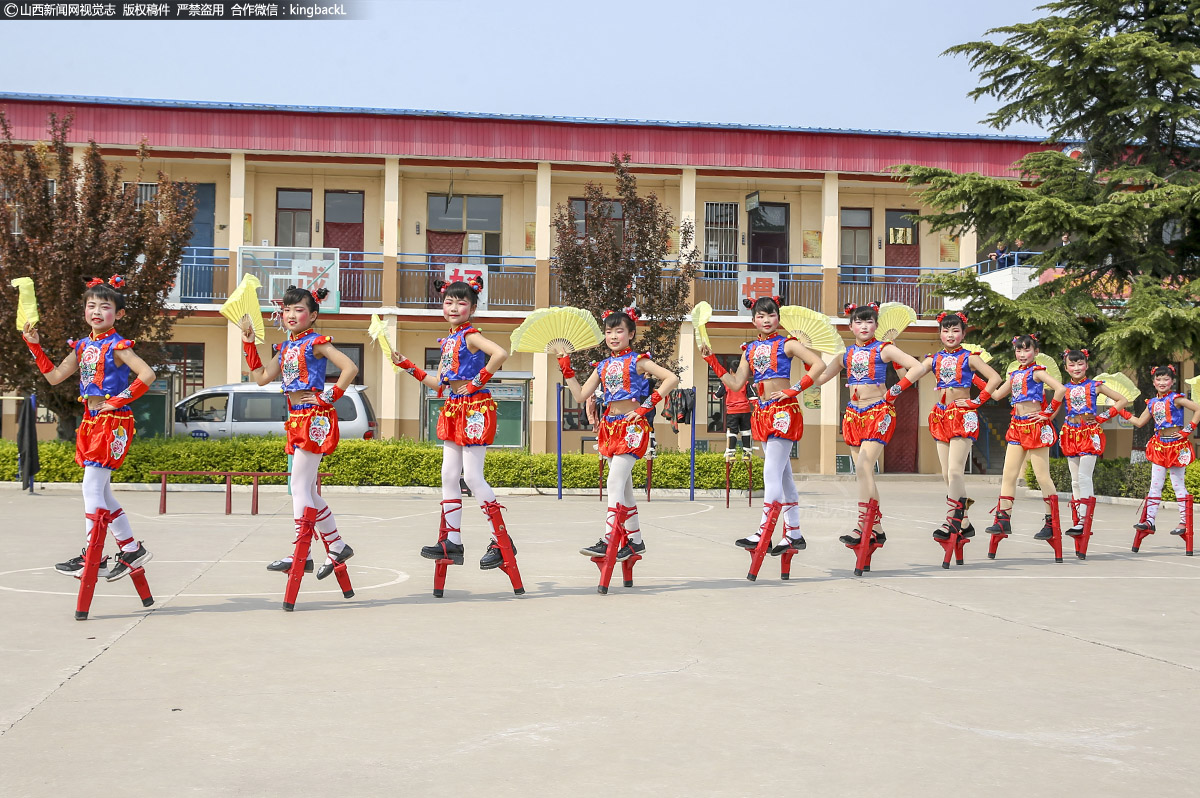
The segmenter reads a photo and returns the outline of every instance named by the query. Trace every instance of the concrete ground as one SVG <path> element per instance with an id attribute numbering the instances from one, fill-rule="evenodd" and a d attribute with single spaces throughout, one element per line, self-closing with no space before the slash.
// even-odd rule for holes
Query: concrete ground
<path id="1" fill-rule="evenodd" d="M 327 493 L 345 536 L 358 553 L 349 567 L 358 595 L 342 600 L 333 580 L 306 579 L 294 614 L 279 609 L 284 577 L 264 571 L 265 563 L 289 551 L 291 502 L 282 494 L 264 494 L 261 516 L 247 516 L 248 497 L 234 496 L 235 515 L 224 516 L 222 493 L 173 493 L 169 515 L 157 515 L 157 493 L 117 492 L 154 559 L 146 571 L 158 602 L 145 611 L 128 580 L 100 584 L 89 621 L 73 620 L 75 582 L 55 573 L 51 564 L 74 554 L 82 542 L 81 501 L 75 489 L 49 489 L 34 497 L 0 487 L 4 567 L 0 574 L 0 793 L 7 797 L 108 795 L 173 796 L 547 796 L 570 795 L 738 796 L 801 791 L 811 795 L 934 796 L 1187 795 L 1196 789 L 1195 725 L 1200 703 L 1200 567 L 1163 528 L 1135 555 L 1129 551 L 1134 507 L 1100 506 L 1090 558 L 1054 564 L 1048 545 L 1033 540 L 1043 505 L 1019 499 L 1014 537 L 989 562 L 983 534 L 968 546 L 966 566 L 940 569 L 941 550 L 928 536 L 945 512 L 939 482 L 881 482 L 888 542 L 865 578 L 852 577 L 852 554 L 835 540 L 853 520 L 854 482 L 813 480 L 798 482 L 808 546 L 794 561 L 792 581 L 778 580 L 778 560 L 768 560 L 757 584 L 744 579 L 749 558 L 731 542 L 757 525 L 758 510 L 738 502 L 661 498 L 639 508 L 649 550 L 635 571 L 636 587 L 596 595 L 597 569 L 575 551 L 601 532 L 602 506 L 595 498 L 504 497 L 528 593 L 515 598 L 503 573 L 474 567 L 487 539 L 481 514 L 469 505 L 464 522 L 468 563 L 451 571 L 445 599 L 431 597 L 432 565 L 416 552 L 436 537 L 438 503 L 432 496 Z M 974 482 L 980 529 L 999 486 Z"/>

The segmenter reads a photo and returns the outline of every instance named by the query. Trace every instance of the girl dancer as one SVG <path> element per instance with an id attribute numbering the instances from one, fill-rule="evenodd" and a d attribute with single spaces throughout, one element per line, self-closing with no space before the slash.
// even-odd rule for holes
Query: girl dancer
<path id="1" fill-rule="evenodd" d="M 878 321 L 878 302 L 860 307 L 847 302 L 845 309 L 849 319 L 849 328 L 855 339 L 841 358 L 815 381 L 818 386 L 836 377 L 844 367 L 847 373 L 847 386 L 853 390 L 842 421 L 843 438 L 853 451 L 859 490 L 859 526 L 850 534 L 840 536 L 839 540 L 848 546 L 858 546 L 862 534 L 873 532 L 881 545 L 887 539 L 879 525 L 882 517 L 879 511 L 879 493 L 874 477 L 875 465 L 894 432 L 895 411 L 894 402 L 901 392 L 913 384 L 905 377 L 890 390 L 885 389 L 888 363 L 896 363 L 907 371 L 919 368 L 918 362 L 894 344 L 878 341 L 875 337 Z"/>
<path id="2" fill-rule="evenodd" d="M 944 479 L 948 487 L 947 502 L 949 509 L 946 520 L 932 535 L 937 540 L 948 540 L 953 532 L 971 538 L 976 533 L 966 516 L 969 500 L 966 495 L 965 468 L 973 444 L 978 438 L 980 425 L 976 410 L 987 401 L 1002 382 L 1001 377 L 977 355 L 961 347 L 968 327 L 967 315 L 961 312 L 943 312 L 937 318 L 944 349 L 923 359 L 917 369 L 906 373 L 905 379 L 913 384 L 931 370 L 935 375 L 937 389 L 942 391 L 940 399 L 929 414 L 929 429 L 935 440 Z M 975 400 L 970 399 L 970 390 L 977 373 L 986 379 L 986 384 Z"/>
<path id="3" fill-rule="evenodd" d="M 1011 535 L 1011 509 L 1013 505 L 1017 480 L 1023 471 L 1026 460 L 1030 462 L 1048 508 L 1043 528 L 1033 537 L 1040 540 L 1049 540 L 1055 537 L 1055 529 L 1058 523 L 1058 496 L 1049 469 L 1049 449 L 1057 439 L 1052 420 L 1061 405 L 1066 388 L 1046 373 L 1045 367 L 1034 362 L 1040 348 L 1036 335 L 1016 335 L 1012 340 L 1018 367 L 1008 375 L 1007 381 L 997 389 L 993 398 L 1000 399 L 1011 394 L 1012 418 L 1006 436 L 1007 445 L 1002 476 L 1001 493 L 995 511 L 994 523 L 985 530 L 991 535 Z M 1053 398 L 1047 406 L 1044 397 L 1047 386 L 1053 391 Z"/>
<path id="4" fill-rule="evenodd" d="M 92 330 L 86 339 L 68 341 L 71 352 L 57 368 L 41 348 L 39 334 L 32 324 L 26 324 L 22 333 L 40 369 L 51 385 L 58 385 L 79 370 L 80 401 L 84 403 L 83 420 L 77 432 L 76 463 L 84 468 L 82 488 L 85 507 L 85 545 L 81 555 L 54 566 L 58 572 L 79 578 L 83 575 L 87 543 L 92 534 L 102 534 L 107 523 L 121 549 L 106 575 L 107 581 L 116 581 L 153 558 L 140 541 L 135 541 L 129 519 L 117 501 L 111 487 L 111 473 L 122 465 L 134 435 L 133 412 L 127 406 L 146 392 L 155 377 L 154 371 L 133 352 L 134 341 L 123 338 L 113 328 L 114 323 L 125 315 L 124 279 L 114 274 L 107 283 L 97 277 L 89 281 L 83 296 L 85 321 Z M 100 564 L 102 574 L 109 563 L 106 556 Z M 131 370 L 136 376 L 130 381 Z"/>
<path id="5" fill-rule="evenodd" d="M 598 428 L 598 447 L 600 455 L 610 460 L 607 484 L 609 503 L 604 536 L 595 544 L 580 549 L 580 553 L 589 557 L 602 557 L 607 555 L 609 536 L 620 527 L 628 533 L 628 543 L 618 551 L 616 559 L 623 562 L 635 554 L 642 555 L 646 548 L 641 534 L 632 479 L 633 465 L 647 452 L 652 428 L 647 418 L 662 399 L 660 390 L 650 391 L 649 378 L 658 379 L 662 394 L 668 394 L 677 387 L 679 380 L 674 373 L 654 363 L 646 353 L 635 352 L 632 348 L 639 314 L 635 308 L 629 307 L 621 311 L 606 311 L 602 314 L 605 342 L 611 354 L 599 363 L 582 386 L 577 381 L 568 355 L 560 350 L 558 360 L 564 381 L 577 402 L 584 405 L 599 389 L 604 413 Z"/>
<path id="6" fill-rule="evenodd" d="M 1085 349 L 1068 349 L 1063 354 L 1064 366 L 1071 380 L 1066 386 L 1066 419 L 1060 431 L 1060 446 L 1062 453 L 1068 460 L 1072 482 L 1072 498 L 1071 502 L 1073 525 L 1064 533 L 1075 538 L 1082 535 L 1089 515 L 1094 507 L 1094 502 L 1089 501 L 1094 495 L 1092 476 L 1098 458 L 1104 453 L 1106 438 L 1100 425 L 1116 414 L 1128 418 L 1130 414 L 1125 408 L 1128 402 L 1125 396 L 1097 381 L 1087 378 L 1089 351 Z M 1098 413 L 1097 399 L 1100 394 L 1113 400 L 1112 408 Z"/>
<path id="7" fill-rule="evenodd" d="M 503 555 L 496 536 L 505 523 L 495 493 L 484 477 L 484 462 L 487 448 L 494 440 L 497 422 L 496 405 L 486 385 L 507 359 L 509 353 L 477 330 L 470 321 L 483 287 L 482 277 L 470 277 L 467 281 L 445 282 L 436 280 L 434 285 L 442 299 L 443 317 L 451 325 L 448 336 L 439 340 L 441 354 L 437 376 L 430 375 L 397 352 L 393 353 L 393 362 L 441 396 L 448 385 L 451 394 L 441 409 L 437 424 L 437 436 L 443 443 L 441 522 L 438 542 L 421 548 L 421 557 L 435 560 L 446 559 L 462 565 L 465 552 L 461 537 L 462 492 L 460 478 L 464 480 L 493 528 L 493 537 L 479 563 L 481 570 L 499 568 L 503 563 Z"/>
<path id="8" fill-rule="evenodd" d="M 281 378 L 289 409 L 286 431 L 285 451 L 293 456 L 291 478 L 293 513 L 297 538 L 319 532 L 328 552 L 325 561 L 315 575 L 322 580 L 333 573 L 336 565 L 351 558 L 355 551 L 340 537 L 335 520 L 326 502 L 316 491 L 317 477 L 322 457 L 335 451 L 339 440 L 338 420 L 334 405 L 352 383 L 358 371 L 350 358 L 334 347 L 330 337 L 316 333 L 313 328 L 319 314 L 319 304 L 329 293 L 323 287 L 314 292 L 293 285 L 287 288 L 282 301 L 282 321 L 289 337 L 278 347 L 277 356 L 264 365 L 258 354 L 253 327 L 245 317 L 242 326 L 244 352 L 252 380 L 261 386 Z M 269 571 L 290 572 L 294 558 L 290 554 L 267 565 Z M 342 370 L 337 384 L 325 387 L 325 373 L 329 361 Z M 313 566 L 310 553 L 303 570 L 311 574 Z"/>
<path id="9" fill-rule="evenodd" d="M 1185 501 L 1188 496 L 1184 475 L 1185 468 L 1195 457 L 1194 447 L 1188 437 L 1200 422 L 1200 405 L 1173 390 L 1177 371 L 1173 365 L 1155 367 L 1152 373 L 1156 396 L 1148 400 L 1145 410 L 1131 422 L 1139 428 L 1153 420 L 1155 432 L 1146 447 L 1146 457 L 1152 464 L 1151 484 L 1145 503 L 1145 518 L 1134 527 L 1138 532 L 1155 532 L 1155 522 L 1167 474 L 1169 473 L 1179 509 L 1180 523 L 1170 534 L 1183 535 L 1186 531 L 1186 518 Z M 1192 412 L 1192 418 L 1184 424 L 1184 409 Z"/>
<path id="10" fill-rule="evenodd" d="M 793 442 L 801 439 L 803 432 L 803 415 L 797 397 L 825 372 L 827 366 L 818 355 L 792 336 L 779 333 L 781 297 L 761 297 L 752 302 L 743 299 L 743 304 L 751 310 L 758 338 L 742 345 L 744 354 L 735 373 L 729 374 L 708 347 L 701 347 L 701 354 L 729 391 L 738 391 L 752 378 L 757 393 L 751 423 L 753 439 L 763 442 L 764 507 L 759 530 L 734 542 L 738 547 L 755 550 L 763 534 L 771 535 L 779 515 L 784 514 L 784 533 L 780 543 L 771 549 L 770 554 L 778 557 L 790 548 L 805 549 L 806 543 L 800 529 L 798 498 L 791 467 L 790 453 Z M 789 386 L 792 357 L 800 357 L 809 371 L 797 384 Z"/>

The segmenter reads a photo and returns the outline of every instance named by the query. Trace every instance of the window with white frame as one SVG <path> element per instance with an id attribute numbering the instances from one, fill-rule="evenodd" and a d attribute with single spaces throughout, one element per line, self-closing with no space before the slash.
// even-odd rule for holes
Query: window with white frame
<path id="1" fill-rule="evenodd" d="M 442 194 L 427 194 L 427 230 L 438 232 L 465 232 L 463 254 L 472 259 L 467 262 L 493 264 L 500 263 L 503 197 L 497 196 L 449 196 Z"/>
<path id="2" fill-rule="evenodd" d="M 154 199 L 157 195 L 160 185 L 156 182 L 123 182 L 122 187 L 123 191 L 136 191 L 135 200 L 135 207 L 140 210 L 144 204 Z"/>
<path id="3" fill-rule="evenodd" d="M 9 206 L 12 215 L 9 230 L 13 235 L 22 235 L 22 230 L 20 221 L 22 212 L 20 202 L 15 202 L 12 192 L 6 187 L 0 186 L 0 200 Z M 45 179 L 45 187 L 48 201 L 54 199 L 56 192 L 56 179 Z"/>
<path id="4" fill-rule="evenodd" d="M 705 202 L 704 252 L 704 265 L 705 275 L 711 277 L 736 276 L 739 251 L 739 227 L 740 205 L 736 202 Z"/>

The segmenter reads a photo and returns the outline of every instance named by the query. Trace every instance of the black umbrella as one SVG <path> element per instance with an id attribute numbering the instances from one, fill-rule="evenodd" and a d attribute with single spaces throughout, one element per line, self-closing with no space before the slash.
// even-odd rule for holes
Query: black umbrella
<path id="1" fill-rule="evenodd" d="M 34 476 L 40 469 L 36 420 L 37 403 L 35 395 L 31 395 L 19 405 L 17 421 L 18 473 L 22 489 L 28 487 L 30 493 L 34 492 Z"/>

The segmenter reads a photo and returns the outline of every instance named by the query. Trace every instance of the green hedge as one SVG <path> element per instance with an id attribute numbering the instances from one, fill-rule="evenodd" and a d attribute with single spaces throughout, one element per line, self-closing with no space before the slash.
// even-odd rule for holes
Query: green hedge
<path id="1" fill-rule="evenodd" d="M 1147 462 L 1133 464 L 1126 460 L 1102 460 L 1097 462 L 1093 477 L 1094 490 L 1096 494 L 1116 497 L 1143 498 L 1148 494 L 1152 465 Z M 1059 494 L 1070 494 L 1071 481 L 1067 458 L 1051 458 L 1050 463 L 1051 477 Z M 1200 461 L 1191 463 L 1185 470 L 1185 483 L 1190 493 L 1195 494 L 1200 491 Z M 1039 489 L 1031 465 L 1026 463 L 1025 481 L 1032 489 Z M 1173 501 L 1175 497 L 1169 478 L 1163 491 L 1163 499 Z"/>
<path id="2" fill-rule="evenodd" d="M 133 444 L 122 468 L 114 473 L 113 482 L 155 483 L 160 479 L 148 472 L 159 470 L 286 471 L 287 461 L 281 437 L 263 436 L 199 441 L 188 438 L 147 439 Z M 324 484 L 343 485 L 441 486 L 441 445 L 402 439 L 381 441 L 345 440 L 322 464 L 322 471 L 332 474 Z M 485 476 L 494 487 L 556 488 L 556 455 L 494 449 L 486 455 Z M 74 463 L 74 442 L 48 441 L 39 444 L 40 469 L 37 482 L 80 482 L 83 470 Z M 688 488 L 689 457 L 687 452 L 661 452 L 654 460 L 654 488 Z M 598 484 L 598 457 L 593 454 L 566 454 L 563 458 L 564 488 L 595 488 Z M 696 485 L 699 490 L 724 488 L 724 459 L 720 453 L 697 454 Z M 17 480 L 16 445 L 10 441 L 0 441 L 0 480 Z M 735 489 L 746 490 L 746 467 L 735 463 L 730 480 Z M 180 476 L 171 478 L 172 482 L 221 483 L 222 477 Z M 644 487 L 646 475 L 645 461 L 638 461 L 633 474 L 635 487 Z M 761 463 L 755 463 L 755 489 L 762 489 Z M 282 484 L 286 478 L 263 477 L 263 484 Z M 236 478 L 238 484 L 249 484 L 250 478 Z"/>

